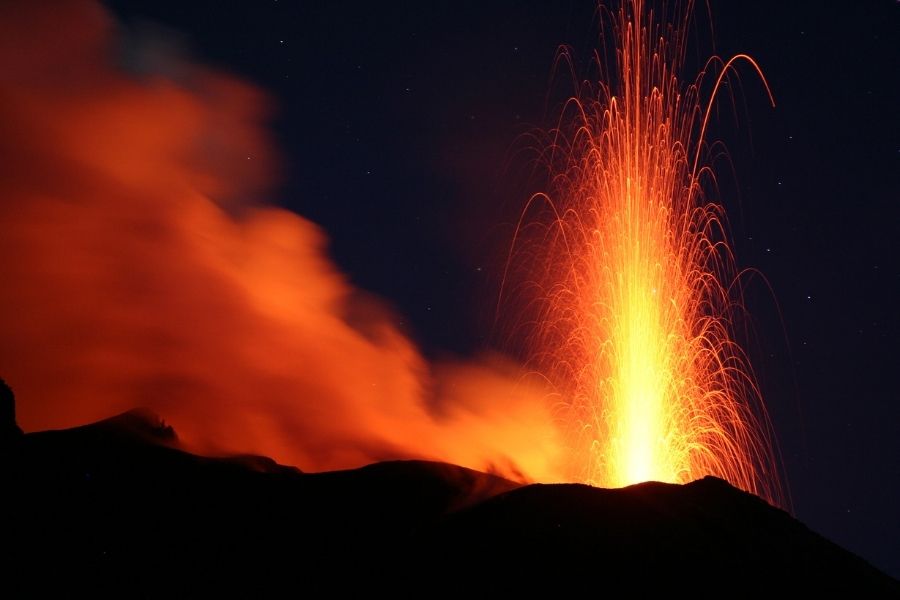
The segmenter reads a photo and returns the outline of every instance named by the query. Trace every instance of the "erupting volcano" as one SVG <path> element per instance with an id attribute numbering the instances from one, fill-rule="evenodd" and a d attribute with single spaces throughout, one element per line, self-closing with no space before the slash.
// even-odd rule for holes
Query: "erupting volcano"
<path id="1" fill-rule="evenodd" d="M 502 298 L 526 297 L 523 320 L 530 328 L 528 343 L 533 366 L 558 390 L 557 416 L 568 432 L 568 478 L 604 487 L 619 487 L 650 480 L 682 484 L 712 474 L 778 504 L 781 495 L 768 420 L 747 356 L 732 334 L 741 309 L 739 282 L 728 241 L 725 211 L 710 194 L 717 186 L 711 163 L 717 145 L 706 143 L 707 127 L 717 94 L 738 62 L 748 63 L 766 83 L 754 59 L 742 54 L 725 61 L 713 56 L 692 84 L 685 86 L 680 81 L 692 2 L 678 7 L 670 25 L 641 0 L 628 0 L 611 18 L 615 67 L 606 69 L 603 57 L 597 59 L 601 80 L 565 103 L 557 127 L 551 130 L 542 156 L 551 173 L 549 189 L 532 197 L 519 221 Z"/>
<path id="2" fill-rule="evenodd" d="M 748 54 L 692 64 L 691 0 L 677 0 L 658 12 L 648 0 L 618 0 L 611 11 L 593 3 L 458 3 L 225 3 L 160 0 L 59 0 L 53 3 L 0 1 L 0 486 L 4 491 L 5 597 L 283 597 L 286 592 L 327 596 L 531 595 L 545 587 L 559 595 L 698 596 L 739 586 L 742 594 L 897 596 L 900 584 L 778 508 L 792 505 L 835 533 L 869 529 L 893 545 L 890 477 L 876 422 L 895 423 L 876 401 L 849 407 L 892 362 L 882 357 L 866 372 L 834 358 L 832 370 L 849 369 L 821 384 L 809 420 L 791 406 L 780 367 L 826 370 L 820 354 L 804 353 L 803 363 L 745 346 L 749 314 L 767 316 L 731 252 L 774 274 L 770 289 L 789 289 L 778 266 L 816 286 L 803 261 L 768 263 L 728 227 L 732 180 L 716 180 L 723 136 L 715 111 L 745 68 L 767 116 L 772 95 L 759 65 Z M 532 76 L 547 69 L 570 23 L 600 34 L 594 74 L 562 95 L 545 121 L 547 83 Z M 536 134 L 537 162 L 507 160 L 508 169 L 545 168 L 549 179 L 496 177 L 523 122 L 550 125 Z M 800 237 L 760 204 L 754 194 L 746 235 Z M 732 27 L 726 38 L 759 58 L 785 106 L 785 68 L 758 46 L 747 48 Z M 488 341 L 477 317 L 502 319 L 512 337 Z M 219 68 L 191 57 L 174 31 L 187 31 Z M 863 443 L 850 435 L 854 408 L 872 409 Z M 825 268 L 816 285 L 825 290 L 837 262 L 809 251 Z M 782 470 L 790 472 L 796 504 L 782 492 Z M 555 62 L 578 70 L 566 49 Z M 241 79 L 223 68 L 240 65 Z"/>

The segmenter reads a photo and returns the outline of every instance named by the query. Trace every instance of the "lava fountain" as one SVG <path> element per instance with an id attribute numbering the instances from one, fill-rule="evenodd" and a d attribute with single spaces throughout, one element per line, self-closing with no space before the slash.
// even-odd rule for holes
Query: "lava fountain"
<path id="1" fill-rule="evenodd" d="M 691 85 L 682 85 L 678 74 L 683 65 L 691 3 L 676 8 L 675 25 L 659 19 L 641 0 L 628 0 L 609 18 L 616 53 L 612 69 L 597 60 L 601 75 L 599 85 L 586 85 L 564 104 L 557 127 L 547 132 L 541 162 L 551 169 L 547 190 L 530 198 L 516 230 L 500 300 L 525 299 L 518 313 L 527 325 L 530 362 L 558 391 L 555 413 L 568 433 L 569 478 L 610 488 L 650 480 L 681 483 L 712 474 L 776 503 L 782 502 L 769 421 L 746 354 L 731 335 L 741 312 L 739 277 L 727 239 L 726 214 L 711 196 L 717 187 L 711 161 L 717 146 L 704 141 L 714 100 L 737 63 L 745 63 L 758 73 L 768 91 L 762 71 L 751 57 L 711 58 Z"/>

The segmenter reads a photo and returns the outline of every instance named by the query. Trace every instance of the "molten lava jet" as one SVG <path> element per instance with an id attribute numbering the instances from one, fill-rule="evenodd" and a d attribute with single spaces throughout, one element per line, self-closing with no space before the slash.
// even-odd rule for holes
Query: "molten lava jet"
<path id="1" fill-rule="evenodd" d="M 690 6 L 677 8 L 676 25 L 667 24 L 641 0 L 629 0 L 611 17 L 615 67 L 607 70 L 599 59 L 600 82 L 565 103 L 557 127 L 547 133 L 542 158 L 550 173 L 548 190 L 531 197 L 517 228 L 500 305 L 504 311 L 512 298 L 525 300 L 514 310 L 526 335 L 531 364 L 556 388 L 556 417 L 568 434 L 568 478 L 612 488 L 649 480 L 684 483 L 712 474 L 777 503 L 780 493 L 768 419 L 746 354 L 733 338 L 734 320 L 741 308 L 723 208 L 709 193 L 717 187 L 705 137 L 715 96 L 737 62 L 746 62 L 763 77 L 752 57 L 741 55 L 724 62 L 714 56 L 690 86 L 680 82 Z"/>

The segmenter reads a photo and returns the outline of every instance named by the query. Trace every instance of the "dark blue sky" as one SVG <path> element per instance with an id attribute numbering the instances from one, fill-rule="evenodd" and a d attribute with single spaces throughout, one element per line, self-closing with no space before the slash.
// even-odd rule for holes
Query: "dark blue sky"
<path id="1" fill-rule="evenodd" d="M 357 285 L 388 300 L 427 354 L 466 354 L 497 342 L 492 332 L 499 272 L 513 222 L 534 185 L 515 140 L 530 127 L 548 125 L 554 104 L 550 73 L 558 44 L 571 44 L 586 67 L 597 35 L 593 2 L 346 2 L 117 0 L 108 3 L 129 28 L 145 30 L 148 22 L 176 31 L 192 57 L 243 76 L 269 91 L 278 106 L 272 129 L 283 156 L 282 182 L 270 199 L 321 224 L 331 237 L 331 254 Z M 898 386 L 900 323 L 900 77 L 900 5 L 890 0 L 834 3 L 808 0 L 712 1 L 715 50 L 723 56 L 745 51 L 760 61 L 778 104 L 771 108 L 757 79 L 744 72 L 735 121 L 726 102 L 712 132 L 728 145 L 736 176 L 722 164 L 723 198 L 730 216 L 738 265 L 757 267 L 766 277 L 749 286 L 747 304 L 755 324 L 749 348 L 778 435 L 796 515 L 812 528 L 900 577 L 900 390 Z M 701 5 L 687 73 L 712 51 L 709 22 Z"/>

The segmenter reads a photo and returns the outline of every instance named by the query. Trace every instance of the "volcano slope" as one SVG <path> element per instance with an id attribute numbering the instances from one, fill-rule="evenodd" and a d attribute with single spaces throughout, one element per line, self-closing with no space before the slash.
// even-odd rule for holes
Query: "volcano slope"
<path id="1" fill-rule="evenodd" d="M 23 434 L 11 426 L 2 444 L 5 597 L 42 596 L 52 592 L 78 596 L 163 597 L 301 595 L 305 593 L 381 592 L 409 596 L 579 590 L 602 595 L 611 592 L 764 595 L 788 591 L 900 595 L 899 583 L 812 531 L 785 512 L 712 476 L 686 485 L 648 483 L 612 490 L 572 484 L 526 485 L 452 465 L 421 461 L 383 462 L 354 470 L 309 474 L 260 456 L 202 457 L 180 450 L 176 433 L 156 416 L 145 411 L 132 411 L 101 422 L 71 429 Z"/>

